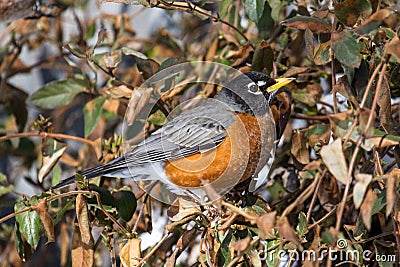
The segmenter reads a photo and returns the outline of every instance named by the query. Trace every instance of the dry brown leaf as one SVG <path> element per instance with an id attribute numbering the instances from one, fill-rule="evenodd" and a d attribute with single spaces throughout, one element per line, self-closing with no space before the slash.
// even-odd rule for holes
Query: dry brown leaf
<path id="1" fill-rule="evenodd" d="M 72 249 L 71 253 L 72 263 L 72 267 L 90 267 L 94 266 L 94 249 L 93 244 L 87 244 L 83 243 L 81 237 L 81 233 L 78 225 L 76 225 L 74 229 L 74 232 L 72 240 Z"/>
<path id="2" fill-rule="evenodd" d="M 177 259 L 184 250 L 194 241 L 197 234 L 197 230 L 196 228 L 192 228 L 192 229 L 185 232 L 181 236 L 176 244 L 176 247 L 174 251 L 171 256 L 170 256 L 166 262 L 165 267 L 172 267 L 176 266 L 176 261 Z"/>
<path id="3" fill-rule="evenodd" d="M 379 117 L 380 121 L 384 126 L 389 125 L 392 123 L 391 97 L 390 88 L 388 80 L 386 76 L 384 76 L 383 79 L 379 92 L 378 98 L 377 99 L 377 103 L 379 107 Z M 397 44 L 400 45 L 400 42 Z"/>
<path id="4" fill-rule="evenodd" d="M 115 99 L 106 99 L 103 105 L 103 109 L 110 112 L 114 114 L 118 114 L 119 106 L 120 108 L 120 101 Z"/>
<path id="5" fill-rule="evenodd" d="M 320 151 L 322 159 L 325 164 L 334 177 L 342 183 L 347 185 L 347 179 L 348 169 L 345 157 L 343 153 L 342 146 L 342 141 L 340 137 L 332 143 L 328 145 L 322 147 L 321 151 Z"/>
<path id="6" fill-rule="evenodd" d="M 373 176 L 369 174 L 359 173 L 355 175 L 356 183 L 353 188 L 353 201 L 357 210 L 361 205 L 363 200 L 368 186 L 372 180 Z"/>
<path id="7" fill-rule="evenodd" d="M 276 211 L 272 211 L 274 212 L 267 213 L 261 216 L 256 218 L 257 227 L 261 230 L 263 234 L 262 238 L 274 238 L 274 231 L 273 231 L 275 226 L 276 216 L 277 212 Z"/>
<path id="8" fill-rule="evenodd" d="M 322 179 L 321 183 L 318 189 L 317 194 L 318 199 L 322 207 L 327 211 L 331 211 L 340 201 L 341 197 L 337 180 L 333 178 L 328 172 Z"/>
<path id="9" fill-rule="evenodd" d="M 292 143 L 291 152 L 292 154 L 299 163 L 304 164 L 308 164 L 310 161 L 309 152 L 307 148 L 306 141 L 304 136 L 304 132 L 296 131 L 293 136 L 292 139 Z"/>
<path id="10" fill-rule="evenodd" d="M 87 205 L 85 196 L 82 194 L 78 194 L 76 198 L 76 217 L 77 219 L 80 232 L 81 240 L 82 243 L 87 246 L 93 246 L 93 237 L 91 233 L 91 229 L 89 220 L 88 213 Z"/>
<path id="11" fill-rule="evenodd" d="M 152 93 L 153 92 L 153 88 L 140 88 L 133 91 L 130 99 L 126 113 L 126 119 L 127 123 L 129 126 L 133 124 L 137 116 L 144 107 L 149 101 Z"/>
<path id="12" fill-rule="evenodd" d="M 362 26 L 363 26 L 370 23 L 374 21 L 383 21 L 393 13 L 393 11 L 392 10 L 387 8 L 388 9 L 381 9 L 374 13 L 365 20 L 361 25 Z"/>
<path id="13" fill-rule="evenodd" d="M 247 236 L 243 239 L 240 239 L 234 242 L 230 245 L 233 250 L 240 252 L 246 251 L 249 248 L 251 240 L 249 236 Z"/>
<path id="14" fill-rule="evenodd" d="M 60 265 L 65 267 L 68 261 L 68 257 L 70 246 L 69 248 L 70 242 L 70 234 L 68 230 L 68 226 L 66 222 L 62 222 L 60 228 L 60 233 L 58 239 L 60 243 Z"/>
<path id="15" fill-rule="evenodd" d="M 37 212 L 43 225 L 45 232 L 46 235 L 48 239 L 46 243 L 47 244 L 55 241 L 54 226 L 52 218 L 49 214 L 48 212 L 47 201 L 45 198 L 43 198 L 39 200 L 37 205 L 32 206 L 32 209 L 36 212 Z"/>
<path id="16" fill-rule="evenodd" d="M 213 58 L 216 54 L 218 50 L 219 39 L 218 37 L 214 39 L 209 48 L 207 51 L 206 58 L 205 56 L 206 60 L 209 60 Z"/>
<path id="17" fill-rule="evenodd" d="M 124 245 L 119 254 L 121 262 L 124 267 L 134 267 L 141 266 L 140 262 L 141 260 L 141 239 L 135 238 L 131 239 L 129 239 L 127 243 Z"/>
<path id="18" fill-rule="evenodd" d="M 392 40 L 385 45 L 385 51 L 387 54 L 395 56 L 398 59 L 396 60 L 400 60 L 400 40 L 398 36 L 396 35 Z"/>
<path id="19" fill-rule="evenodd" d="M 388 217 L 392 211 L 394 206 L 396 202 L 397 196 L 396 190 L 399 184 L 400 174 L 400 169 L 394 168 L 390 173 L 386 175 L 387 179 L 386 180 L 386 198 L 387 202 L 386 209 L 386 216 Z"/>
<path id="20" fill-rule="evenodd" d="M 338 92 L 339 93 L 350 100 L 353 105 L 358 109 L 359 108 L 359 104 L 356 98 L 352 92 L 352 89 L 348 81 L 348 80 L 347 76 L 341 76 L 333 87 L 334 91 Z"/>
<path id="21" fill-rule="evenodd" d="M 373 192 L 371 188 L 369 188 L 363 201 L 360 207 L 360 213 L 364 224 L 367 229 L 369 230 L 371 229 L 372 209 L 377 197 Z"/>
<path id="22" fill-rule="evenodd" d="M 180 198 L 178 200 L 179 205 L 178 206 L 174 205 L 170 206 L 170 207 L 167 212 L 168 217 L 171 221 L 176 222 L 181 220 L 189 216 L 202 214 L 202 212 L 199 205 L 196 203 Z"/>
<path id="23" fill-rule="evenodd" d="M 324 33 L 331 32 L 331 25 L 325 21 L 319 18 L 315 17 L 301 16 L 296 16 L 298 17 L 293 17 L 281 23 L 283 24 L 283 25 L 301 30 L 309 29 L 310 30 L 314 33 Z"/>
<path id="24" fill-rule="evenodd" d="M 296 246 L 299 246 L 300 244 L 298 237 L 296 235 L 294 230 L 290 225 L 288 221 L 287 217 L 283 217 L 279 219 L 276 225 L 276 227 L 281 237 L 283 237 L 285 240 L 293 242 Z"/>
<path id="25" fill-rule="evenodd" d="M 371 140 L 376 148 L 381 148 L 391 146 L 399 145 L 399 142 L 386 138 L 384 136 L 382 137 L 372 137 L 367 140 Z"/>
<path id="26" fill-rule="evenodd" d="M 300 74 L 310 71 L 310 67 L 291 67 L 290 69 L 285 72 L 282 76 L 282 77 L 286 77 L 288 78 L 299 75 Z"/>
<path id="27" fill-rule="evenodd" d="M 368 125 L 368 121 L 371 115 L 371 110 L 366 108 L 360 108 L 358 117 L 359 119 L 359 127 L 360 131 L 366 135 L 366 137 L 370 137 L 373 136 L 374 132 L 374 129 L 373 124 L 372 122 L 371 125 L 369 125 L 368 129 L 366 128 Z M 376 115 L 374 111 L 372 114 L 372 121 L 373 123 L 375 121 L 375 119 Z"/>

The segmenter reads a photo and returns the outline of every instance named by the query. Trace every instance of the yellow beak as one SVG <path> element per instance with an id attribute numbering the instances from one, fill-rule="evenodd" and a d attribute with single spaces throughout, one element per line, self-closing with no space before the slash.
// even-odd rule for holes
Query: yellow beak
<path id="1" fill-rule="evenodd" d="M 278 83 L 275 83 L 275 84 L 271 86 L 266 89 L 269 93 L 273 92 L 281 88 L 282 87 L 287 85 L 292 82 L 296 78 L 278 78 L 274 80 Z"/>

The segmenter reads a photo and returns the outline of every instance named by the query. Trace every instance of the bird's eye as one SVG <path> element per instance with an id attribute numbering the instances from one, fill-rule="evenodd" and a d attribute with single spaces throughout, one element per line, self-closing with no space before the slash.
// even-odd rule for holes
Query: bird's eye
<path id="1" fill-rule="evenodd" d="M 258 85 L 254 83 L 250 83 L 249 85 L 248 83 L 248 91 L 253 94 L 259 94 L 262 92 L 259 90 L 259 86 Z"/>

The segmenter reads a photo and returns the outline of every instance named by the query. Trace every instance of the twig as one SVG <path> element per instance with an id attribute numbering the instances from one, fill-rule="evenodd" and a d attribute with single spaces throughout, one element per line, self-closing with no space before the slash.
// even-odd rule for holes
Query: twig
<path id="1" fill-rule="evenodd" d="M 352 175 L 353 170 L 355 165 L 355 161 L 357 157 L 362 141 L 363 142 L 364 138 L 360 135 L 351 159 L 347 175 L 346 184 L 345 188 L 341 202 L 338 207 L 337 218 L 335 229 L 335 232 L 338 233 L 340 229 L 341 223 L 346 202 L 347 197 L 349 192 L 351 183 Z"/>
<path id="2" fill-rule="evenodd" d="M 143 213 L 145 205 L 146 205 L 146 201 L 148 198 L 148 194 L 146 194 L 144 199 L 143 202 L 142 206 L 138 214 L 137 219 L 132 230 L 133 233 L 136 232 L 137 227 Z"/>
<path id="3" fill-rule="evenodd" d="M 366 133 L 365 131 L 364 134 L 360 135 L 357 142 L 356 147 L 353 153 L 350 163 L 347 176 L 347 181 L 343 195 L 342 200 L 338 208 L 337 219 L 335 228 L 335 232 L 338 233 L 340 229 L 342 219 L 345 205 L 347 196 L 349 192 L 353 170 L 355 166 L 355 161 Z M 385 62 L 380 70 L 377 87 L 376 86 L 375 94 L 370 113 L 365 129 L 367 132 L 372 123 L 373 118 L 373 114 L 375 111 L 377 104 L 379 93 L 385 72 L 386 71 L 387 63 Z"/>
<path id="4" fill-rule="evenodd" d="M 385 62 L 381 68 L 379 76 L 374 98 L 370 112 L 370 113 L 365 129 L 367 131 L 371 125 L 374 116 L 373 115 L 375 111 L 377 105 L 377 101 L 379 96 L 379 91 L 380 91 L 383 80 L 387 66 L 387 62 Z"/>
<path id="5" fill-rule="evenodd" d="M 333 209 L 326 214 L 320 219 L 307 227 L 308 229 L 309 230 L 313 228 L 317 225 L 318 225 L 322 222 L 328 218 L 337 210 L 337 206 L 336 205 Z"/>
<path id="6" fill-rule="evenodd" d="M 27 208 L 14 212 L 2 218 L 0 218 L 0 223 L 2 223 L 14 217 L 19 214 L 30 211 L 32 209 L 31 207 L 27 207 Z"/>
<path id="7" fill-rule="evenodd" d="M 228 208 L 232 211 L 242 216 L 247 219 L 252 223 L 254 224 L 256 220 L 256 217 L 252 216 L 249 214 L 245 212 L 241 209 L 227 202 L 223 201 L 222 200 L 222 205 Z"/>
<path id="8" fill-rule="evenodd" d="M 61 139 L 67 139 L 77 141 L 88 144 L 94 147 L 95 145 L 94 141 L 87 139 L 70 135 L 57 133 L 37 132 L 30 132 L 26 133 L 22 133 L 12 134 L 0 137 L 0 142 L 3 141 L 14 138 L 29 137 L 51 137 Z"/>
<path id="9" fill-rule="evenodd" d="M 325 176 L 326 170 L 326 168 L 321 175 L 321 176 L 314 178 L 319 180 L 314 192 L 313 196 L 311 200 L 309 208 L 307 214 L 306 219 L 307 223 L 310 219 L 312 211 L 313 208 L 317 197 L 318 191 L 324 176 Z"/>
<path id="10" fill-rule="evenodd" d="M 110 214 L 105 210 L 101 202 L 100 195 L 98 192 L 92 191 L 71 191 L 69 192 L 63 193 L 58 195 L 54 195 L 45 200 L 47 201 L 45 202 L 50 202 L 60 198 L 62 198 L 74 195 L 83 194 L 95 195 L 96 198 L 100 208 L 106 216 L 110 218 L 114 223 L 120 227 L 122 231 L 123 231 L 127 234 L 129 234 L 129 230 L 128 232 L 125 227 L 124 227 Z M 24 209 L 13 213 L 6 216 L 2 218 L 0 218 L 0 223 L 1 223 L 10 219 L 21 213 L 27 212 L 31 210 L 32 208 L 33 207 L 28 207 Z"/>
<path id="11" fill-rule="evenodd" d="M 309 120 L 329 120 L 329 115 L 319 115 L 311 116 L 299 114 L 294 114 L 293 113 L 292 118 L 298 119 Z"/>
<path id="12" fill-rule="evenodd" d="M 197 13 L 201 15 L 203 15 L 211 19 L 215 22 L 219 22 L 228 26 L 241 35 L 241 36 L 245 41 L 250 43 L 249 39 L 245 36 L 245 34 L 232 24 L 220 18 L 219 15 L 215 16 L 211 14 L 212 13 L 208 11 L 197 6 L 191 7 L 193 6 L 189 6 L 186 2 L 174 2 L 170 4 L 168 4 L 158 1 L 156 5 L 156 7 L 158 7 L 164 9 L 169 9 L 178 10 L 190 13 Z M 250 45 L 254 50 L 254 47 L 251 43 Z"/>
<path id="13" fill-rule="evenodd" d="M 378 64 L 378 65 L 375 69 L 371 77 L 368 82 L 366 89 L 364 93 L 362 101 L 360 105 L 360 108 L 363 108 L 365 105 L 367 98 L 369 92 L 371 88 L 376 75 L 377 75 L 381 68 L 382 64 L 382 62 Z"/>
<path id="14" fill-rule="evenodd" d="M 331 33 L 330 42 L 330 50 L 331 68 L 331 79 L 332 87 L 333 101 L 333 105 L 334 113 L 337 113 L 338 111 L 337 99 L 336 94 L 337 93 L 335 87 L 336 83 L 335 70 L 335 57 L 333 49 L 333 44 L 332 35 Z M 335 31 L 337 26 L 337 21 L 335 16 L 333 22 L 332 27 L 332 31 Z"/>
<path id="15" fill-rule="evenodd" d="M 147 256 L 144 256 L 140 263 L 140 267 L 141 266 L 153 255 L 169 236 L 171 234 L 168 234 L 164 235 L 162 239 L 149 251 L 150 252 L 145 255 Z"/>
<path id="16" fill-rule="evenodd" d="M 319 179 L 314 179 L 314 181 L 296 198 L 294 202 L 289 205 L 283 212 L 281 216 L 281 217 L 285 217 L 288 214 L 296 207 L 311 195 L 314 191 Z"/>

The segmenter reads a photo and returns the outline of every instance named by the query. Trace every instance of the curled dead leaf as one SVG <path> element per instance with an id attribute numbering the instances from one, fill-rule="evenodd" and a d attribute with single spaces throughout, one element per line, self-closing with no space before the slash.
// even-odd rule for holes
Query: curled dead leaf
<path id="1" fill-rule="evenodd" d="M 387 202 L 386 209 L 386 216 L 388 217 L 392 211 L 397 199 L 397 193 L 396 191 L 399 184 L 400 174 L 400 169 L 396 168 L 386 175 L 386 198 Z"/>
<path id="2" fill-rule="evenodd" d="M 48 239 L 47 244 L 55 241 L 54 226 L 52 218 L 49 214 L 48 212 L 47 201 L 44 197 L 43 199 L 40 199 L 36 205 L 32 206 L 32 209 L 36 212 L 37 212 L 43 225 L 45 232 L 46 235 Z"/>
<path id="3" fill-rule="evenodd" d="M 141 258 L 141 239 L 135 238 L 131 239 L 129 239 L 127 243 L 123 246 L 119 254 L 121 262 L 124 267 L 132 267 L 141 266 L 140 262 Z"/>
<path id="4" fill-rule="evenodd" d="M 274 238 L 274 230 L 276 218 L 277 211 L 272 211 L 274 212 L 267 213 L 261 216 L 256 219 L 257 227 L 262 231 L 264 240 L 265 239 L 270 238 Z"/>
<path id="5" fill-rule="evenodd" d="M 367 192 L 365 197 L 360 207 L 360 211 L 361 217 L 366 228 L 369 230 L 371 229 L 371 222 L 372 216 L 373 206 L 377 198 L 376 194 L 374 193 L 373 192 L 371 188 L 367 190 Z"/>
<path id="6" fill-rule="evenodd" d="M 329 145 L 323 146 L 320 153 L 323 161 L 328 169 L 337 180 L 344 184 L 351 182 L 351 178 L 348 182 L 347 178 L 348 170 L 347 164 L 342 148 L 342 142 L 341 138 L 337 138 L 337 139 Z"/>

